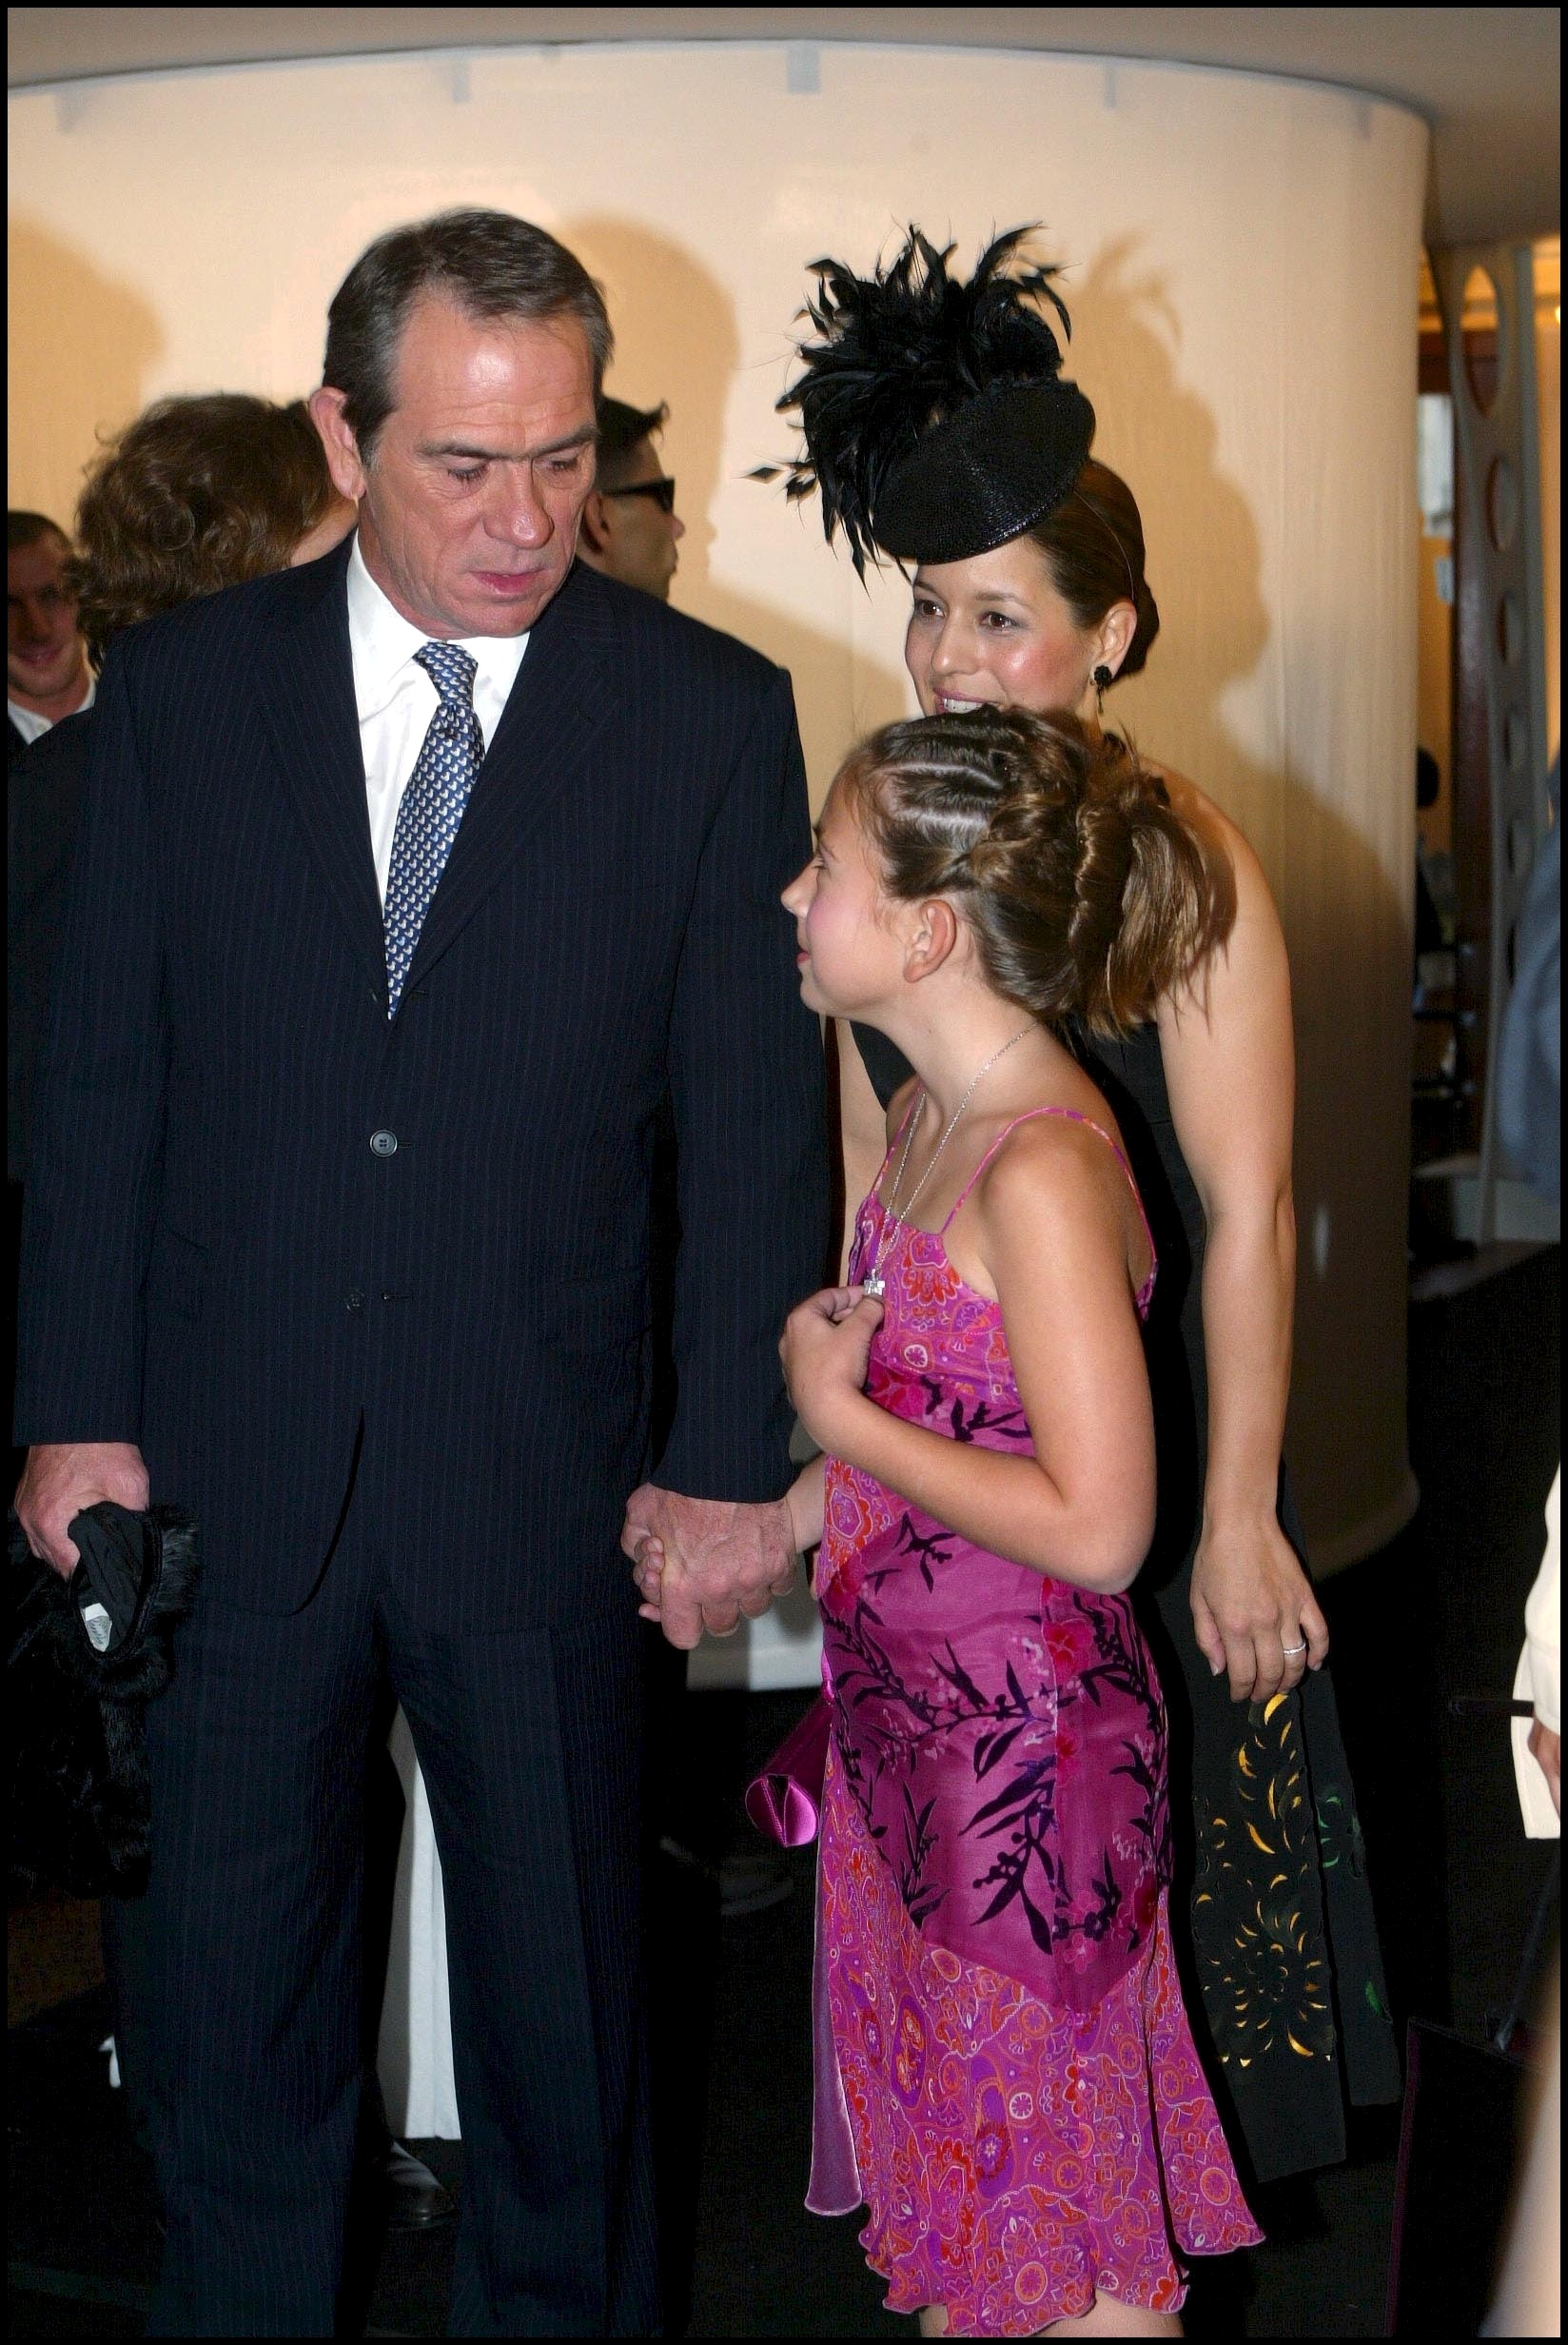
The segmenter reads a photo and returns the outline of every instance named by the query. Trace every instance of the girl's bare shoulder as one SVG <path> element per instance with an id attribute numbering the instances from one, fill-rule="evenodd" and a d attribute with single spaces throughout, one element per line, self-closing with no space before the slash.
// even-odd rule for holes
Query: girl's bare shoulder
<path id="1" fill-rule="evenodd" d="M 1019 1123 L 1008 1135 L 976 1184 L 975 1195 L 982 1222 L 994 1230 L 1034 1228 L 1047 1224 L 1059 1231 L 1068 1222 L 1120 1228 L 1127 1192 L 1124 1148 L 1120 1132 L 1107 1102 L 1087 1082 L 1084 1103 L 1054 1103 Z"/>

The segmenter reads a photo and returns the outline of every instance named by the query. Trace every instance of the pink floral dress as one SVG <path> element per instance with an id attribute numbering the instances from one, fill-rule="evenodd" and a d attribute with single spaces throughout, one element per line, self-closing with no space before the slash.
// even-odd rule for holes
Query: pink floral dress
<path id="1" fill-rule="evenodd" d="M 1178 2256 L 1223 2253 L 1258 2240 L 1197 2056 L 1173 1966 L 1166 1914 L 1170 1862 L 1164 1707 L 1152 1662 L 1126 1595 L 1098 1595 L 979 1549 L 854 1468 L 830 1459 L 818 1585 L 833 1728 L 822 1812 L 817 1968 L 816 2127 L 810 2205 L 820 2214 L 870 2209 L 862 2242 L 896 2313 L 944 2304 L 955 2335 L 1026 2335 L 1089 2309 L 1097 2291 L 1153 2311 L 1175 2311 L 1186 2292 Z M 890 1222 L 873 1192 L 858 1219 L 851 1278 L 872 1257 L 887 1286 L 866 1389 L 881 1407 L 946 1437 L 1000 1450 L 1032 1451 L 998 1307 L 962 1282 L 938 1234 Z"/>

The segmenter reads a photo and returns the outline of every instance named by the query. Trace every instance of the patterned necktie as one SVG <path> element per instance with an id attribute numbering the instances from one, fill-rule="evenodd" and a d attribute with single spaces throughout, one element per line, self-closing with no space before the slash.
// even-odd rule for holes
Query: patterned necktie
<path id="1" fill-rule="evenodd" d="M 456 838 L 484 753 L 484 739 L 471 701 L 477 663 L 468 651 L 450 641 L 429 641 L 413 656 L 435 684 L 441 699 L 402 799 L 396 822 L 383 913 L 388 980 L 388 1017 L 395 1015 L 422 925 Z"/>

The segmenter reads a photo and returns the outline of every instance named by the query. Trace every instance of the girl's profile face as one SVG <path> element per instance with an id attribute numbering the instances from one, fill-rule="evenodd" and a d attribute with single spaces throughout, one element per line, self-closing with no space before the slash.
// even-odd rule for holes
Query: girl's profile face
<path id="1" fill-rule="evenodd" d="M 887 916 L 874 853 L 835 785 L 815 826 L 816 850 L 807 866 L 783 893 L 782 903 L 795 919 L 802 998 L 807 1006 L 824 1015 L 852 1016 L 887 998 L 898 984 L 903 963 L 903 947 Z"/>
<path id="2" fill-rule="evenodd" d="M 1051 579 L 1046 557 L 1027 535 L 982 555 L 953 563 L 922 565 L 916 575 L 905 649 L 906 662 L 926 716 L 988 704 L 1014 706 L 1037 713 L 1069 710 L 1088 716 L 1095 705 L 1091 676 L 1098 647 L 1098 633 L 1081 631 Z"/>

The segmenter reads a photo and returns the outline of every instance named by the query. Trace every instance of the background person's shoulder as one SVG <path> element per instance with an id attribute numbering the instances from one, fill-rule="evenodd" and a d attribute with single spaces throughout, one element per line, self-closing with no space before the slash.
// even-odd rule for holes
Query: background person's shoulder
<path id="1" fill-rule="evenodd" d="M 612 625 L 628 658 L 627 681 L 634 681 L 639 674 L 676 673 L 688 683 L 707 683 L 714 689 L 759 698 L 776 690 L 783 671 L 764 655 L 735 637 L 696 619 L 651 595 L 579 564 L 573 576 L 573 587 L 599 608 Z"/>

